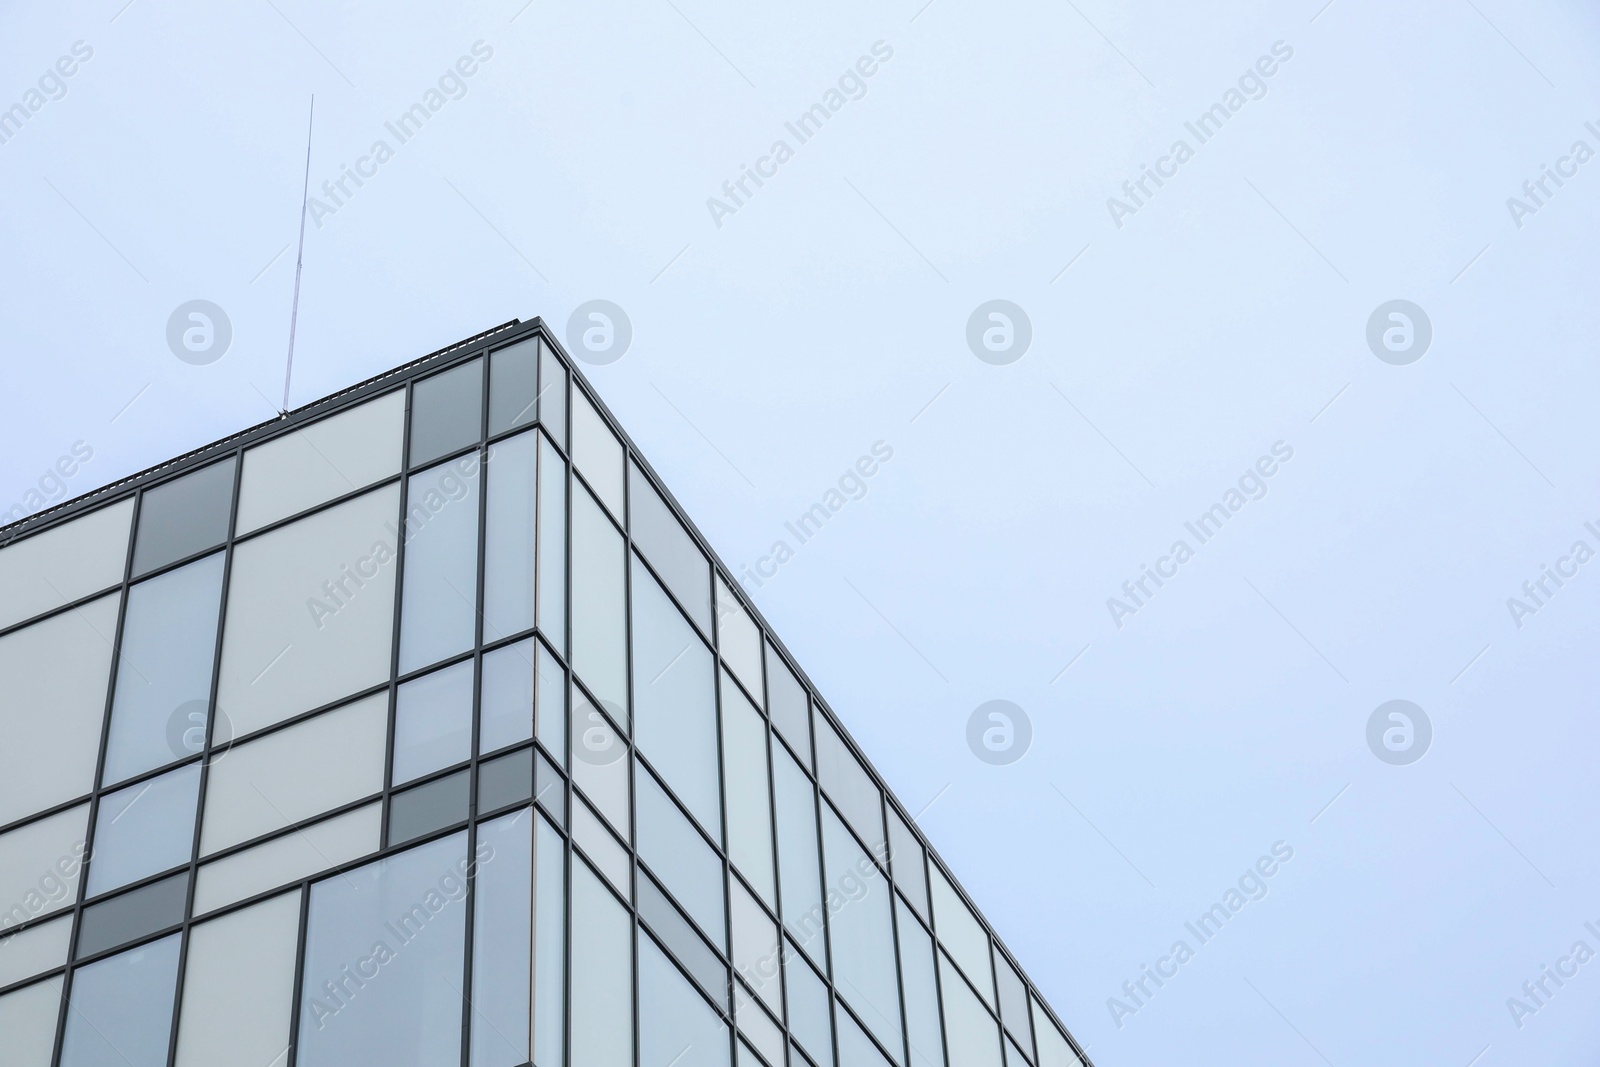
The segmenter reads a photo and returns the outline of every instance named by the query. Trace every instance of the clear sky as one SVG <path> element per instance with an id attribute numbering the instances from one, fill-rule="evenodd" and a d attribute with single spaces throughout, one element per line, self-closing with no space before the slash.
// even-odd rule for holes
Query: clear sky
<path id="1" fill-rule="evenodd" d="M 962 0 L 754 5 L 685 0 L 439 4 L 99 0 L 0 8 L 0 108 L 22 107 L 0 123 L 0 507 L 83 492 L 272 416 L 281 399 L 308 100 L 317 100 L 293 403 L 298 405 L 513 317 L 543 316 L 560 330 L 585 301 L 611 300 L 629 317 L 629 349 L 588 375 L 729 566 L 767 570 L 752 596 L 1099 1065 L 1589 1064 L 1600 1041 L 1600 963 L 1571 956 L 1576 941 L 1600 953 L 1595 700 L 1600 591 L 1600 527 L 1595 223 L 1600 222 L 1600 15 L 1578 0 L 972 3 Z M 218 360 L 186 363 L 168 344 L 168 318 L 192 299 L 222 308 L 232 337 Z M 988 763 L 968 744 L 968 720 L 991 699 L 1020 706 L 1032 731 L 1020 760 Z M 880 441 L 892 454 L 804 545 L 786 529 Z M 1243 880 L 1237 910 L 1204 942 L 1186 927 Z M 968 320 L 991 299 L 1014 303 L 1007 351 L 1002 320 Z M 426 118 L 403 139 L 388 127 L 419 103 Z"/>

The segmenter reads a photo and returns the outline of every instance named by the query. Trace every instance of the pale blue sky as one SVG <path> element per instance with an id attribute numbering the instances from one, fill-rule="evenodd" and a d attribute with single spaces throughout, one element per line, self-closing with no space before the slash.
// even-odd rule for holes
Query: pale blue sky
<path id="1" fill-rule="evenodd" d="M 272 416 L 281 392 L 308 97 L 317 94 L 314 189 L 386 139 L 395 155 L 308 235 L 292 404 L 306 402 L 510 318 L 542 315 L 561 329 L 580 302 L 608 298 L 631 317 L 632 348 L 588 375 L 730 567 L 752 564 L 878 440 L 894 457 L 754 598 L 924 829 L 1099 1065 L 1581 1064 L 1600 1046 L 1600 963 L 1589 963 L 1518 1029 L 1505 1002 L 1600 922 L 1594 715 L 1600 564 L 1587 565 L 1518 628 L 1505 603 L 1600 521 L 1593 351 L 1600 161 L 1584 165 L 1518 228 L 1505 202 L 1582 139 L 1600 151 L 1599 17 L 1580 2 L 1480 0 L 1028 4 L 908 0 L 753 7 L 702 0 L 423 4 L 102 0 L 0 10 L 0 109 L 19 102 L 80 41 L 93 52 L 0 148 L 1 510 L 81 440 L 94 455 L 67 487 L 75 495 Z M 1280 441 L 1294 450 L 1254 499 L 1118 629 L 1105 604 Z M 1033 746 L 1018 763 L 992 767 L 967 749 L 967 717 L 989 699 L 1014 700 L 1032 719 Z M 1433 722 L 1432 747 L 1418 763 L 1391 767 L 1367 748 L 1367 718 L 1389 699 L 1413 700 Z M 167 317 L 192 298 L 225 308 L 234 338 L 220 362 L 193 367 L 167 350 Z M 1019 362 L 990 366 L 966 347 L 967 316 L 991 298 L 1023 307 L 1034 339 Z M 1420 304 L 1434 330 L 1422 360 L 1394 367 L 1367 348 L 1367 318 L 1392 298 Z M 1294 855 L 1208 945 L 1184 930 L 1280 840 Z M 784 129 L 880 42 L 893 53 L 806 144 Z M 1293 53 L 1205 145 L 1185 130 L 1279 42 Z M 1196 955 L 1119 1029 L 1106 1002 L 1181 937 Z M 406 144 L 385 130 L 479 42 L 492 53 Z M 1196 152 L 1117 228 L 1105 202 L 1183 137 Z M 720 227 L 705 203 L 781 138 L 794 154 Z"/>

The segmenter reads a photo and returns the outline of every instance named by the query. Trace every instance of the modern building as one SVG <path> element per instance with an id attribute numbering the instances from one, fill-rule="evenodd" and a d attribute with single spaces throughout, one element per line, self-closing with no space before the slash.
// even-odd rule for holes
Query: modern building
<path id="1" fill-rule="evenodd" d="M 538 320 L 498 328 L 0 531 L 0 1067 L 888 1067 L 1080 1067 L 1082 1054 L 631 444 Z"/>

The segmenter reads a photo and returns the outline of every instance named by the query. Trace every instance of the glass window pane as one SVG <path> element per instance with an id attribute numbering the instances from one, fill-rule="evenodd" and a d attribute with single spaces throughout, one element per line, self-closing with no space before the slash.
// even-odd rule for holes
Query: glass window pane
<path id="1" fill-rule="evenodd" d="M 1033 1019 L 1039 1047 L 1039 1067 L 1083 1067 L 1083 1062 L 1076 1054 L 1065 1035 L 1060 1032 L 1052 1021 L 1037 998 L 1031 998 Z"/>
<path id="2" fill-rule="evenodd" d="M 583 390 L 578 388 L 572 392 L 572 442 L 571 453 L 574 465 L 598 498 L 620 523 L 624 516 L 624 448 Z"/>
<path id="3" fill-rule="evenodd" d="M 614 721 L 591 703 L 582 691 L 574 687 L 571 696 L 572 774 L 574 783 L 581 788 L 615 830 L 626 840 L 629 835 L 630 792 L 626 743 L 620 737 Z"/>
<path id="4" fill-rule="evenodd" d="M 548 346 L 541 345 L 540 394 L 539 413 L 540 419 L 552 436 L 564 449 L 567 445 L 567 402 L 568 380 L 567 372 L 560 360 Z"/>
<path id="5" fill-rule="evenodd" d="M 564 766 L 566 759 L 566 700 L 567 688 L 565 672 L 552 654 L 541 642 L 537 647 L 536 702 L 536 736 L 540 743 Z"/>
<path id="6" fill-rule="evenodd" d="M 941 943 L 979 991 L 985 1001 L 993 1006 L 993 976 L 990 963 L 989 937 L 978 919 L 957 893 L 937 864 L 929 864 L 936 935 Z"/>
<path id="7" fill-rule="evenodd" d="M 399 668 L 402 675 L 473 647 L 477 596 L 478 522 L 481 463 L 476 452 L 411 476 L 408 484 Z"/>
<path id="8" fill-rule="evenodd" d="M 51 1067 L 60 1003 L 62 978 L 55 977 L 0 997 L 0 1033 L 5 1035 L 4 1061 L 7 1067 Z"/>
<path id="9" fill-rule="evenodd" d="M 632 923 L 628 914 L 584 862 L 573 861 L 571 881 L 571 1026 L 571 1062 L 589 1067 L 633 1067 L 633 1026 L 629 1024 L 633 1010 Z"/>
<path id="10" fill-rule="evenodd" d="M 787 1016 L 790 1032 L 814 1061 L 831 1067 L 833 1063 L 829 993 L 822 979 L 796 950 L 792 942 L 787 942 L 785 966 Z"/>
<path id="11" fill-rule="evenodd" d="M 732 933 L 732 961 L 735 969 L 748 985 L 775 1014 L 782 1015 L 783 1002 L 778 928 L 753 895 L 749 893 L 738 879 L 730 881 L 730 913 Z"/>
<path id="12" fill-rule="evenodd" d="M 895 882 L 924 920 L 928 918 L 928 905 L 925 850 L 922 845 L 896 808 L 890 803 L 888 810 L 892 869 Z"/>
<path id="13" fill-rule="evenodd" d="M 474 662 L 467 660 L 404 683 L 397 689 L 393 773 L 393 781 L 396 786 L 470 758 L 471 748 Z"/>
<path id="14" fill-rule="evenodd" d="M 107 899 L 84 909 L 81 914 L 76 952 L 78 959 L 90 956 L 178 924 L 183 919 L 188 889 L 188 874 L 184 872 Z"/>
<path id="15" fill-rule="evenodd" d="M 542 752 L 535 752 L 535 801 L 557 824 L 564 827 L 566 823 L 565 810 L 566 783 L 560 774 Z"/>
<path id="16" fill-rule="evenodd" d="M 464 769 L 455 773 L 392 795 L 390 802 L 388 841 L 392 847 L 467 820 L 470 792 L 470 770 Z"/>
<path id="17" fill-rule="evenodd" d="M 529 432 L 496 443 L 488 449 L 484 611 L 484 641 L 491 641 L 532 628 L 535 620 L 535 567 L 538 433 Z"/>
<path id="18" fill-rule="evenodd" d="M 707 635 L 712 633 L 711 570 L 708 560 L 653 486 L 647 474 L 636 464 L 629 464 L 630 529 L 634 542 L 693 621 Z"/>
<path id="19" fill-rule="evenodd" d="M 0 928 L 11 927 L 76 903 L 84 857 L 88 853 L 87 836 L 89 805 L 85 804 L 14 829 L 0 836 L 0 905 L 8 909 L 0 918 Z"/>
<path id="20" fill-rule="evenodd" d="M 636 770 L 638 855 L 713 943 L 725 950 L 725 912 L 722 862 L 642 764 Z"/>
<path id="21" fill-rule="evenodd" d="M 538 817 L 535 862 L 536 896 L 534 906 L 535 945 L 534 972 L 534 1062 L 537 1067 L 561 1067 L 564 1055 L 566 982 L 564 973 L 566 918 L 565 895 L 566 847 L 562 837 L 543 819 Z"/>
<path id="22" fill-rule="evenodd" d="M 782 918 L 786 931 L 819 967 L 825 968 L 824 913 L 816 818 L 815 793 L 810 781 L 786 751 L 776 748 L 773 753 L 775 806 Z"/>
<path id="23" fill-rule="evenodd" d="M 196 762 L 107 795 L 100 802 L 88 876 L 88 896 L 94 896 L 189 862 L 192 851 L 201 766 Z"/>
<path id="24" fill-rule="evenodd" d="M 605 877 L 616 891 L 626 899 L 630 898 L 631 868 L 629 853 L 614 838 L 591 808 L 580 796 L 575 796 L 571 811 L 570 830 L 573 842 Z"/>
<path id="25" fill-rule="evenodd" d="M 718 736 L 713 655 L 642 564 L 633 559 L 633 603 L 634 738 L 637 747 L 715 840 L 721 838 Z"/>
<path id="26" fill-rule="evenodd" d="M 637 875 L 637 903 L 640 916 L 644 923 L 667 948 L 670 955 L 686 968 L 704 993 L 726 1009 L 729 975 L 727 967 L 649 875 L 641 869 Z"/>
<path id="27" fill-rule="evenodd" d="M 456 1067 L 460 1062 L 468 858 L 465 833 L 445 837 L 312 885 L 305 951 L 297 1064 L 301 1067 L 344 1067 L 359 1063 L 379 1063 L 395 1067 Z"/>
<path id="28" fill-rule="evenodd" d="M 175 1067 L 214 1067 L 225 1064 L 276 1067 L 280 1056 L 288 1049 L 299 929 L 301 893 L 296 890 L 192 928 L 187 952 Z"/>
<path id="29" fill-rule="evenodd" d="M 1030 1062 L 1021 1051 L 1007 1030 L 1004 1042 L 1005 1059 L 1007 1067 L 1030 1067 Z"/>
<path id="30" fill-rule="evenodd" d="M 233 498 L 235 459 L 229 458 L 145 491 L 140 499 L 138 529 L 135 538 L 132 573 L 135 577 L 161 566 L 223 543 L 228 537 Z"/>
<path id="31" fill-rule="evenodd" d="M 202 856 L 244 842 L 382 791 L 388 723 L 386 694 L 379 693 L 213 755 L 206 793 L 201 846 Z"/>
<path id="32" fill-rule="evenodd" d="M 0 746 L 0 815 L 0 825 L 88 793 L 94 786 L 120 595 L 112 595 L 0 637 L 0 689 L 6 696 L 0 715 L 6 742 Z"/>
<path id="33" fill-rule="evenodd" d="M 417 382 L 413 387 L 411 409 L 410 462 L 413 468 L 480 440 L 482 416 L 483 359 L 475 359 L 467 363 Z"/>
<path id="34" fill-rule="evenodd" d="M 887 1067 L 888 1062 L 859 1025 L 843 1007 L 836 1004 L 836 1016 L 838 1027 L 839 1067 Z"/>
<path id="35" fill-rule="evenodd" d="M 236 531 L 241 535 L 400 473 L 405 397 L 403 388 L 245 451 Z"/>
<path id="36" fill-rule="evenodd" d="M 888 885 L 875 865 L 830 810 L 824 809 L 822 824 L 826 875 L 829 892 L 829 914 L 834 984 L 849 1005 L 885 1047 L 896 1051 L 895 1062 L 902 1062 L 902 1028 L 891 901 Z"/>
<path id="37" fill-rule="evenodd" d="M 741 683 L 753 694 L 762 694 L 764 690 L 762 672 L 762 640 L 760 630 L 746 612 L 741 602 L 719 575 L 716 581 L 719 653 Z"/>
<path id="38" fill-rule="evenodd" d="M 72 916 L 63 916 L 57 919 L 36 925 L 23 932 L 0 938 L 0 988 L 61 966 L 67 962 L 72 925 Z M 0 1033 L 6 1033 L 4 1027 L 0 1025 Z"/>
<path id="39" fill-rule="evenodd" d="M 571 562 L 572 572 L 572 645 L 571 666 L 596 696 L 623 709 L 627 708 L 626 605 L 625 581 L 627 564 L 623 538 L 607 519 L 590 494 L 575 483 L 573 493 Z M 625 710 L 618 723 L 628 729 Z"/>
<path id="40" fill-rule="evenodd" d="M 784 1038 L 776 1020 L 763 1009 L 750 991 L 741 983 L 735 983 L 735 1017 L 739 1033 L 771 1063 L 783 1063 Z"/>
<path id="41" fill-rule="evenodd" d="M 527 639 L 483 655 L 480 703 L 479 743 L 480 752 L 491 752 L 532 738 L 534 723 L 534 640 Z"/>
<path id="42" fill-rule="evenodd" d="M 197 916 L 350 862 L 379 850 L 383 804 L 376 802 L 298 830 L 198 868 L 193 914 Z"/>
<path id="43" fill-rule="evenodd" d="M 471 999 L 471 1067 L 520 1067 L 529 1061 L 530 1010 L 532 1005 L 533 895 L 533 835 L 536 819 L 528 809 L 479 825 L 476 854 L 478 861 L 474 901 L 473 967 Z"/>
<path id="44" fill-rule="evenodd" d="M 536 417 L 537 385 L 539 342 L 535 336 L 490 354 L 489 434 L 493 435 L 522 425 L 534 423 Z"/>
<path id="45" fill-rule="evenodd" d="M 998 989 L 1000 1012 L 1003 1026 L 1031 1061 L 1034 1050 L 1030 1028 L 1028 994 L 1022 978 L 995 946 L 994 963 Z"/>
<path id="46" fill-rule="evenodd" d="M 60 1067 L 166 1067 L 180 947 L 178 934 L 78 969 L 73 978 Z"/>
<path id="47" fill-rule="evenodd" d="M 746 877 L 769 906 L 776 908 L 774 860 L 768 766 L 767 724 L 742 692 L 724 675 L 722 721 L 729 857 L 736 868 Z"/>
<path id="48" fill-rule="evenodd" d="M 0 627 L 7 627 L 100 590 L 119 584 L 123 578 L 133 507 L 131 498 L 0 548 Z"/>
<path id="49" fill-rule="evenodd" d="M 912 1067 L 945 1067 L 945 1063 L 932 940 L 924 929 L 912 916 L 902 900 L 896 898 L 898 940 L 907 1026 Z"/>
<path id="50" fill-rule="evenodd" d="M 727 1027 L 648 936 L 639 936 L 639 1027 L 640 1067 L 727 1067 L 730 1053 Z"/>
<path id="51" fill-rule="evenodd" d="M 491 812 L 512 804 L 525 804 L 532 801 L 534 794 L 534 750 L 529 747 L 484 762 L 479 765 L 479 779 L 477 805 L 479 813 Z"/>
<path id="52" fill-rule="evenodd" d="M 538 547 L 537 604 L 538 626 L 555 648 L 564 651 L 566 638 L 566 497 L 568 480 L 565 462 L 547 440 L 540 438 L 540 450 Z"/>
<path id="53" fill-rule="evenodd" d="M 860 837 L 880 856 L 885 840 L 881 792 L 861 763 L 819 707 L 815 717 L 816 754 L 818 779 L 821 788 Z"/>
<path id="54" fill-rule="evenodd" d="M 203 750 L 208 719 L 225 555 L 220 552 L 131 587 L 128 593 L 103 782 L 113 783 Z"/>
<path id="55" fill-rule="evenodd" d="M 800 755 L 802 764 L 809 769 L 812 765 L 810 717 L 807 692 L 773 646 L 768 644 L 766 648 L 767 688 L 768 710 L 774 726 L 795 751 Z"/>
<path id="56" fill-rule="evenodd" d="M 217 706 L 224 712 L 213 731 L 214 740 L 226 741 L 388 680 L 391 662 L 398 485 L 389 485 L 236 546 L 230 578 Z"/>
<path id="57" fill-rule="evenodd" d="M 965 1067 L 1002 1067 L 999 1031 L 993 1018 L 957 971 L 951 965 L 949 958 L 942 951 L 939 955 L 940 984 L 945 1030 L 950 1062 Z M 937 911 L 939 901 L 936 894 L 935 907 Z"/>

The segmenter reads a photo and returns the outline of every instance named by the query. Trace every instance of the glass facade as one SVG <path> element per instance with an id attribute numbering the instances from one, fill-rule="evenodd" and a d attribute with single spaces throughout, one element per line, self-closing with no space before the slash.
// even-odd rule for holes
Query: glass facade
<path id="1" fill-rule="evenodd" d="M 1077 1047 L 558 347 L 538 321 L 499 328 L 147 473 L 0 531 L 0 1048 L 4 1067 L 387 1064 L 420 1067 L 1072 1067 L 1087 1062 Z"/>

